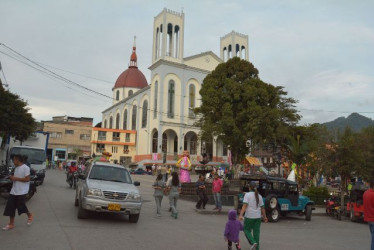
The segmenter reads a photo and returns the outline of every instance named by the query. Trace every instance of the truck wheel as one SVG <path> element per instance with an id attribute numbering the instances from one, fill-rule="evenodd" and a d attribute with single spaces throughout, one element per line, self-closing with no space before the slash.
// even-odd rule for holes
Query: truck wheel
<path id="1" fill-rule="evenodd" d="M 132 223 L 137 223 L 139 219 L 140 214 L 130 214 L 129 217 L 129 221 Z"/>
<path id="2" fill-rule="evenodd" d="M 306 221 L 311 221 L 312 211 L 312 207 L 311 205 L 307 205 L 305 211 L 306 209 L 305 213 L 305 217 Z"/>
<path id="3" fill-rule="evenodd" d="M 357 218 L 354 214 L 354 208 L 355 207 L 351 206 L 350 211 L 350 219 L 352 222 L 356 222 L 357 220 Z"/>
<path id="4" fill-rule="evenodd" d="M 278 204 L 277 197 L 274 195 L 269 195 L 266 199 L 266 207 L 272 210 L 276 208 Z"/>
<path id="5" fill-rule="evenodd" d="M 277 208 L 271 210 L 271 211 L 267 213 L 268 220 L 271 222 L 277 222 L 279 220 L 280 216 L 280 211 L 278 207 L 275 207 Z"/>

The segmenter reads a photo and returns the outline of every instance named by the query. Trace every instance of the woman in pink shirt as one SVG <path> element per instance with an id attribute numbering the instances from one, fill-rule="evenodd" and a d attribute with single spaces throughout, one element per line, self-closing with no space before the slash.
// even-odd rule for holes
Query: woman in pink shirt
<path id="1" fill-rule="evenodd" d="M 223 182 L 219 177 L 217 173 L 216 175 L 215 173 L 214 178 L 212 185 L 212 192 L 214 197 L 216 208 L 215 206 L 214 210 L 218 210 L 218 212 L 221 212 L 222 207 L 221 198 L 221 192 L 223 184 Z"/>

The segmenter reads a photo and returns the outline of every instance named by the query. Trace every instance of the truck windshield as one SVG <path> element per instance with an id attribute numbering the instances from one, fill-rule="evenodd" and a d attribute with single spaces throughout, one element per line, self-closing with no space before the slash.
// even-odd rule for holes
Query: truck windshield
<path id="1" fill-rule="evenodd" d="M 41 149 L 29 148 L 15 147 L 11 149 L 10 154 L 13 155 L 17 154 L 24 155 L 28 157 L 27 162 L 31 164 L 41 164 L 46 161 L 45 151 Z"/>

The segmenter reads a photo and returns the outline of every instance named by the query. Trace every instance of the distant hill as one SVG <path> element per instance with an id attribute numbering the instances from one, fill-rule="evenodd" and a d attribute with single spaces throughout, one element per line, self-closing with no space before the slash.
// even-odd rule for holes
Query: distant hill
<path id="1" fill-rule="evenodd" d="M 370 126 L 374 126 L 374 121 L 371 119 L 367 117 L 361 115 L 357 113 L 351 113 L 347 118 L 343 117 L 340 117 L 330 122 L 323 123 L 322 125 L 325 125 L 329 130 L 333 130 L 337 131 L 338 130 L 343 131 L 348 125 L 353 131 L 358 132 L 362 129 Z"/>

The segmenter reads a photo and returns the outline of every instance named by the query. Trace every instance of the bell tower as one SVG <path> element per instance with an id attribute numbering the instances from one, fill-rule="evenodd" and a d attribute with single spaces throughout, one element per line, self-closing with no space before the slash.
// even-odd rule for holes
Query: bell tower
<path id="1" fill-rule="evenodd" d="M 154 18 L 153 43 L 152 64 L 161 59 L 169 60 L 175 62 L 182 63 L 183 59 L 184 41 L 184 14 L 182 11 L 181 13 L 164 8 L 163 11 Z"/>
<path id="2" fill-rule="evenodd" d="M 248 51 L 248 36 L 234 31 L 233 31 L 228 34 L 220 38 L 220 55 L 221 59 L 225 62 L 230 59 L 236 56 L 242 59 L 249 60 Z"/>

